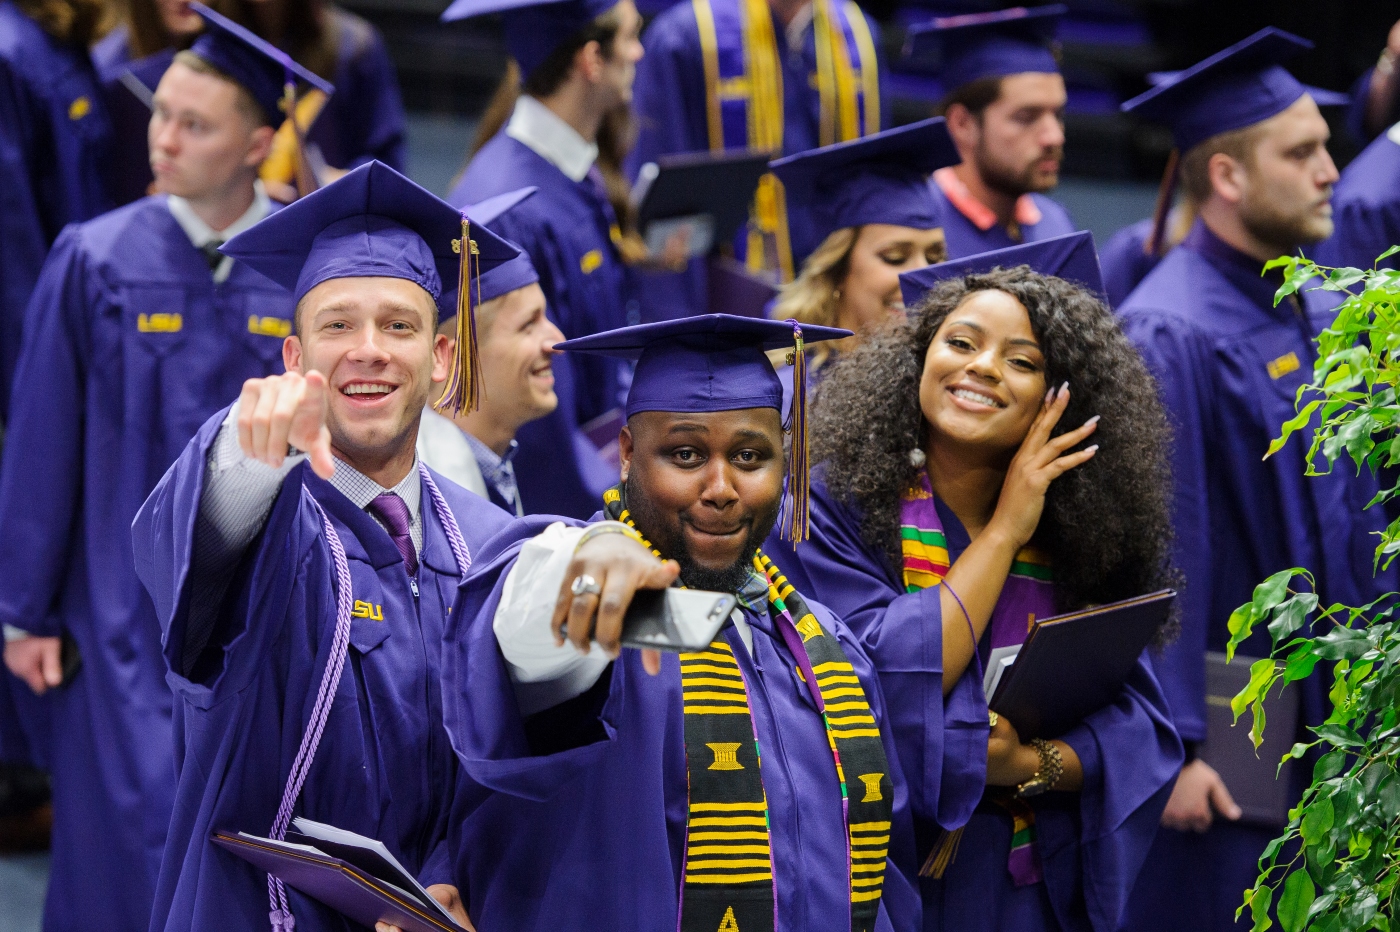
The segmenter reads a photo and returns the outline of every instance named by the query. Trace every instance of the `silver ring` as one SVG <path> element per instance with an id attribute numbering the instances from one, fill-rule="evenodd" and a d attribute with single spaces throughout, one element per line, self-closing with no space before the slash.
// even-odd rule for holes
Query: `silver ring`
<path id="1" fill-rule="evenodd" d="M 602 586 L 593 576 L 586 574 L 581 574 L 573 580 L 570 588 L 573 595 L 576 597 L 584 595 L 599 595 L 602 590 Z"/>

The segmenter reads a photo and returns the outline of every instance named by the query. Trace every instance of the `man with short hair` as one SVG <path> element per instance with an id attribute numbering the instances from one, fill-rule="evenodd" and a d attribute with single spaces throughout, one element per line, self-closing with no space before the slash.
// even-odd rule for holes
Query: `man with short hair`
<path id="1" fill-rule="evenodd" d="M 6 627 L 5 662 L 48 705 L 54 799 L 53 859 L 45 911 L 45 929 L 146 928 L 174 792 L 171 710 L 156 615 L 133 570 L 129 527 L 139 505 L 202 422 L 246 379 L 278 371 L 280 341 L 290 329 L 291 303 L 283 292 L 245 265 L 216 252 L 218 243 L 258 222 L 273 209 L 256 176 L 269 149 L 288 72 L 278 51 L 196 4 L 211 23 L 203 37 L 171 66 L 155 92 L 150 128 L 152 166 L 166 191 L 67 229 L 55 244 L 28 309 L 0 475 L 0 519 L 7 531 L 0 543 L 0 620 Z M 330 89 L 312 74 L 293 66 L 294 79 Z"/>
<path id="2" fill-rule="evenodd" d="M 449 21 L 495 12 L 502 14 L 508 47 L 520 70 L 521 89 L 508 122 L 474 156 L 449 201 L 458 205 L 533 185 L 538 192 L 501 218 L 492 229 L 527 252 L 539 277 L 549 315 L 567 339 L 585 336 L 633 323 L 631 276 L 619 251 L 620 230 L 598 166 L 600 134 L 611 112 L 630 104 L 637 62 L 642 58 L 641 17 L 632 0 L 566 0 L 550 2 L 507 0 L 457 0 L 442 16 Z M 515 464 L 520 490 L 533 511 L 585 518 L 597 509 L 601 494 L 617 476 L 584 440 L 579 427 L 618 408 L 625 385 L 625 367 L 610 359 L 583 360 L 561 359 L 554 365 L 559 408 L 522 429 Z"/>
<path id="3" fill-rule="evenodd" d="M 479 276 L 474 295 L 480 304 L 476 311 L 482 386 L 479 408 L 448 418 L 425 407 L 418 437 L 418 455 L 430 467 L 516 516 L 526 513 L 512 464 L 519 446 L 514 437 L 523 425 L 553 412 L 559 403 L 554 390 L 554 345 L 564 338 L 546 314 L 545 298 L 529 255 L 523 254 Z M 535 191 L 533 187 L 492 198 L 467 210 L 469 220 L 487 226 Z M 455 315 L 441 324 L 438 332 L 455 339 L 459 323 Z"/>
<path id="4" fill-rule="evenodd" d="M 1365 510 L 1377 487 L 1369 474 L 1340 468 L 1324 476 L 1306 477 L 1306 445 L 1295 442 L 1264 458 L 1281 425 L 1294 416 L 1298 388 L 1308 382 L 1316 358 L 1315 337 L 1330 322 L 1336 296 L 1303 290 L 1274 304 L 1282 273 L 1260 274 L 1267 261 L 1325 239 L 1333 229 L 1329 199 L 1338 173 L 1327 149 L 1328 127 L 1311 95 L 1280 64 L 1312 44 L 1277 29 L 1266 29 L 1178 74 L 1124 106 L 1169 127 L 1180 152 L 1183 191 L 1199 205 L 1199 216 L 1185 237 L 1126 299 L 1119 313 L 1157 378 L 1176 434 L 1173 455 L 1175 562 L 1185 578 L 1180 600 L 1182 635 L 1155 663 L 1178 730 L 1187 747 L 1187 758 L 1162 818 L 1163 824 L 1130 903 L 1128 930 L 1229 929 L 1245 889 L 1255 884 L 1259 855 L 1283 824 L 1247 824 L 1226 780 L 1203 757 L 1224 762 L 1219 743 L 1243 738 L 1207 731 L 1207 651 L 1223 651 L 1229 636 L 1226 621 L 1268 575 L 1297 565 L 1313 571 L 1322 602 L 1361 605 L 1396 587 L 1394 570 L 1372 575 L 1374 536 L 1387 524 L 1382 513 Z M 1327 684 L 1320 675 L 1298 685 L 1300 739 L 1322 719 Z M 1243 655 L 1268 656 L 1268 635 L 1262 631 L 1240 648 Z"/>
<path id="5" fill-rule="evenodd" d="M 638 360 L 619 440 L 623 476 L 590 523 L 525 518 L 494 539 L 453 611 L 444 658 L 444 719 L 467 780 L 452 821 L 457 877 L 469 892 L 470 915 L 481 928 L 652 930 L 904 930 L 919 924 L 913 841 L 906 789 L 889 736 L 880 687 L 862 647 L 827 609 L 797 594 L 759 549 L 791 488 L 784 528 L 789 541 L 803 536 L 805 467 L 785 468 L 781 385 L 763 350 L 793 347 L 794 325 L 719 314 L 618 330 L 562 344 L 562 349 Z M 664 589 L 679 580 L 685 586 L 735 594 L 739 604 L 708 646 L 676 656 L 620 648 L 624 616 L 638 589 Z M 849 335 L 847 330 L 804 326 L 797 337 L 797 366 L 807 343 Z"/>
<path id="6" fill-rule="evenodd" d="M 935 113 L 944 116 L 963 163 L 934 172 L 932 183 L 941 209 L 950 260 L 1075 232 L 1077 228 L 1065 209 L 1044 194 L 1058 184 L 1065 143 L 1064 117 L 1067 95 L 1052 42 L 1065 6 L 1053 5 L 1033 9 L 1015 8 L 993 13 L 941 18 L 910 31 L 910 55 L 919 55 L 923 46 L 936 43 L 942 50 L 941 80 L 946 93 Z"/>
<path id="7" fill-rule="evenodd" d="M 469 409 L 475 392 L 470 339 L 453 344 L 436 330 L 441 317 L 474 313 L 469 294 L 452 301 L 461 263 L 469 261 L 468 280 L 518 256 L 518 250 L 475 225 L 465 243 L 459 212 L 381 163 L 372 161 L 226 243 L 224 250 L 288 289 L 297 303 L 295 332 L 280 344 L 287 374 L 246 381 L 236 404 L 208 419 L 147 500 L 132 527 L 137 572 L 154 600 L 176 705 L 178 788 L 151 929 L 166 930 L 267 927 L 304 931 L 345 929 L 345 920 L 328 907 L 278 883 L 210 840 L 214 831 L 283 837 L 292 813 L 377 839 L 445 905 L 464 919 L 448 861 L 444 834 L 456 768 L 443 731 L 438 685 L 443 628 L 458 587 L 482 542 L 510 521 L 508 514 L 423 468 L 414 451 L 422 410 L 445 380 L 444 407 Z"/>

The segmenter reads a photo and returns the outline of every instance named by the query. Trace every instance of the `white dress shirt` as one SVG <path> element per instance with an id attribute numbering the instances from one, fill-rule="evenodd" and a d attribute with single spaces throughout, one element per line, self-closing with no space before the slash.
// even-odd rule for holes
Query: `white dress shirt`
<path id="1" fill-rule="evenodd" d="M 589 143 L 569 124 L 537 99 L 527 94 L 522 94 L 517 100 L 506 130 L 506 134 L 527 146 L 575 182 L 583 181 L 599 155 L 597 143 Z"/>
<path id="2" fill-rule="evenodd" d="M 248 229 L 267 216 L 271 210 L 271 203 L 261 180 L 254 180 L 254 200 L 245 213 L 222 231 L 216 231 L 197 215 L 187 200 L 175 195 L 167 195 L 167 204 L 170 212 L 195 247 L 202 250 L 206 244 L 213 242 L 223 242 Z M 229 277 L 234 259 L 225 256 L 213 270 L 214 283 L 223 283 Z"/>

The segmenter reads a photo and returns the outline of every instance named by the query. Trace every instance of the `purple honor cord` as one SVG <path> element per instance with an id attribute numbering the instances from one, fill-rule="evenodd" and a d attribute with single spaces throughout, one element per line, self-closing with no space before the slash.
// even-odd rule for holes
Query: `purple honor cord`
<path id="1" fill-rule="evenodd" d="M 270 835 L 273 840 L 284 840 L 297 801 L 322 737 L 346 658 L 351 626 L 352 592 L 348 563 L 340 537 L 319 503 L 313 497 L 311 502 L 319 515 L 336 570 L 337 618 L 331 650 L 309 721 L 291 770 Z M 420 462 L 419 469 L 422 480 L 446 533 L 458 567 L 464 577 L 471 564 L 470 554 L 454 516 L 426 467 Z M 272 932 L 291 932 L 295 927 L 282 880 L 269 873 L 268 888 L 271 909 L 269 915 Z"/>

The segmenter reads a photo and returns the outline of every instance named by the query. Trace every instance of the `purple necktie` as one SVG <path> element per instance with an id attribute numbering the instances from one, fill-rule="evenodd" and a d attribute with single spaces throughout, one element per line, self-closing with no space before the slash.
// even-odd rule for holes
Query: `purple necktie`
<path id="1" fill-rule="evenodd" d="M 401 554 L 409 575 L 416 576 L 418 565 L 418 560 L 410 532 L 410 518 L 407 505 L 396 493 L 387 492 L 379 495 L 368 504 L 367 509 L 379 518 L 386 527 L 394 544 Z"/>

